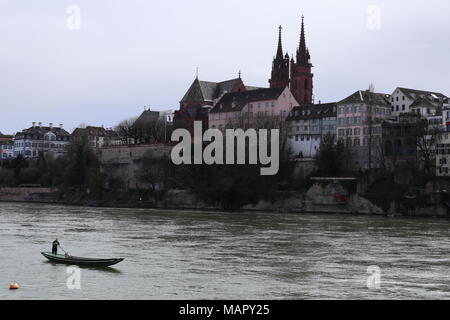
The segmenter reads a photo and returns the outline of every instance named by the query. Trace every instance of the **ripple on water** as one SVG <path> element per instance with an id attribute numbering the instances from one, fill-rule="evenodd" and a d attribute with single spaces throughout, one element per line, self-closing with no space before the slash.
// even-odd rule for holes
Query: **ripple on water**
<path id="1" fill-rule="evenodd" d="M 239 213 L 147 210 L 143 209 L 82 208 L 51 205 L 3 203 L 0 210 L 0 279 L 17 279 L 21 284 L 20 298 L 31 299 L 263 299 L 344 299 L 399 299 L 414 298 L 419 299 L 450 298 L 448 267 L 450 260 L 447 256 L 450 248 L 447 220 L 387 218 L 340 215 L 308 215 L 257 213 Z M 54 237 L 58 237 L 62 246 L 72 254 L 93 257 L 122 257 L 126 259 L 111 270 L 82 268 L 82 290 L 68 290 L 66 286 L 67 275 L 65 266 L 49 263 L 40 255 L 40 251 L 49 249 Z M 367 290 L 367 266 L 378 265 L 381 270 L 381 290 Z M 0 291 L 0 299 L 20 297 L 12 292 Z"/>

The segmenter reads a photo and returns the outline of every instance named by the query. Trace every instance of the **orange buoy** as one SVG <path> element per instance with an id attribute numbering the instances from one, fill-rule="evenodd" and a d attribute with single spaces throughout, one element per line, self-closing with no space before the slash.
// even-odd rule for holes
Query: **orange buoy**
<path id="1" fill-rule="evenodd" d="M 9 285 L 9 289 L 19 289 L 19 285 L 18 283 L 14 281 L 14 282 Z"/>

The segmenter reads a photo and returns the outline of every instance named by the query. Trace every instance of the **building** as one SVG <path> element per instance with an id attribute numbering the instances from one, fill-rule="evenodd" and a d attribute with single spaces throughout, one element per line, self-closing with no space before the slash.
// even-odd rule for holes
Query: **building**
<path id="1" fill-rule="evenodd" d="M 67 148 L 70 141 L 70 134 L 64 129 L 62 124 L 55 128 L 51 122 L 46 128 L 40 121 L 36 126 L 36 122 L 33 122 L 32 127 L 23 130 L 15 134 L 14 141 L 14 156 L 22 155 L 25 158 L 35 158 L 50 152 L 57 156 L 61 155 L 67 152 Z"/>
<path id="2" fill-rule="evenodd" d="M 444 132 L 440 137 L 439 141 L 437 142 L 436 149 L 436 175 L 441 177 L 450 176 L 450 132 Z"/>
<path id="3" fill-rule="evenodd" d="M 107 141 L 108 135 L 107 130 L 103 127 L 87 126 L 84 128 L 77 128 L 72 132 L 71 137 L 71 141 L 76 142 L 86 140 L 89 146 L 93 148 L 101 148 Z"/>
<path id="4" fill-rule="evenodd" d="M 201 121 L 204 129 L 208 128 L 208 114 L 213 105 L 225 94 L 228 93 L 246 91 L 248 89 L 244 84 L 240 76 L 238 78 L 220 82 L 200 81 L 197 77 L 183 97 L 180 102 L 180 109 L 174 112 L 173 123 L 174 129 L 179 128 L 184 128 L 189 130 L 193 135 L 194 121 Z"/>
<path id="5" fill-rule="evenodd" d="M 381 129 L 382 121 L 390 119 L 392 110 L 389 100 L 389 95 L 385 94 L 372 92 L 368 90 L 364 91 L 360 90 L 337 103 L 337 138 L 345 144 L 346 148 L 346 169 L 352 171 L 356 171 L 369 169 L 369 162 L 371 168 L 377 168 L 381 165 L 378 156 L 381 147 L 382 127 Z"/>
<path id="6" fill-rule="evenodd" d="M 444 94 L 435 92 L 412 89 L 397 87 L 391 95 L 389 100 L 391 104 L 392 115 L 397 118 L 400 114 L 404 113 L 408 113 L 412 111 L 420 113 L 423 115 L 431 115 L 437 107 L 443 103 L 447 98 Z"/>
<path id="7" fill-rule="evenodd" d="M 447 102 L 443 104 L 442 114 L 443 126 L 445 129 L 445 131 L 450 131 L 450 100 L 447 101 Z"/>
<path id="8" fill-rule="evenodd" d="M 450 114 L 450 101 L 446 100 L 448 101 L 443 104 L 442 115 L 442 124 L 441 128 L 443 132 L 437 142 L 436 151 L 436 176 L 450 176 Z M 429 121 L 432 120 L 436 121 L 436 119 L 428 119 Z"/>
<path id="9" fill-rule="evenodd" d="M 410 107 L 411 112 L 421 115 L 422 117 L 426 117 L 433 116 L 437 114 L 441 114 L 443 105 L 440 101 L 433 101 L 426 97 L 421 97 L 412 103 Z"/>
<path id="10" fill-rule="evenodd" d="M 209 128 L 218 129 L 222 131 L 228 128 L 262 128 L 268 120 L 274 120 L 280 123 L 284 122 L 291 109 L 298 104 L 287 86 L 284 88 L 270 88 L 239 92 L 229 93 L 225 94 L 214 106 L 209 113 Z"/>
<path id="11" fill-rule="evenodd" d="M 14 145 L 13 136 L 11 135 L 4 135 L 0 133 L 0 160 L 10 159 L 14 157 Z"/>
<path id="12" fill-rule="evenodd" d="M 398 121 L 382 121 L 382 134 L 383 152 L 377 156 L 381 162 L 381 166 L 390 171 L 393 171 L 398 164 L 409 162 L 415 162 L 417 159 L 417 137 L 421 134 L 424 119 L 420 115 L 413 113 L 400 114 Z"/>
<path id="13" fill-rule="evenodd" d="M 304 19 L 302 15 L 301 30 L 299 48 L 297 49 L 296 56 L 296 62 L 293 57 L 291 58 L 290 75 L 290 88 L 296 100 L 300 103 L 310 104 L 313 103 L 313 75 L 311 71 L 312 65 L 310 61 L 310 55 L 309 50 L 306 46 L 305 34 L 304 25 Z"/>
<path id="14" fill-rule="evenodd" d="M 337 103 L 330 103 L 322 104 L 307 104 L 300 107 L 298 106 L 292 109 L 287 119 L 287 127 L 288 141 L 290 144 L 293 155 L 300 158 L 314 158 L 320 148 L 320 145 L 326 135 L 329 134 L 335 138 L 336 134 L 336 117 Z"/>
<path id="15" fill-rule="evenodd" d="M 279 25 L 279 34 L 277 52 L 273 59 L 272 66 L 271 78 L 269 80 L 270 88 L 284 88 L 290 86 L 290 80 L 289 67 L 290 61 L 289 56 L 286 52 L 286 55 L 283 55 L 282 43 L 281 34 L 282 27 Z"/>
<path id="16" fill-rule="evenodd" d="M 269 81 L 271 88 L 284 87 L 288 85 L 295 99 L 301 104 L 309 104 L 313 103 L 313 75 L 311 70 L 313 66 L 310 61 L 310 55 L 309 50 L 306 45 L 304 22 L 303 15 L 302 17 L 299 47 L 297 48 L 295 61 L 293 55 L 289 63 L 289 54 L 283 54 L 281 35 L 281 25 L 279 29 L 278 45 L 276 55 L 273 59 L 271 77 Z"/>
<path id="17" fill-rule="evenodd" d="M 189 130 L 192 135 L 194 121 L 201 121 L 204 129 L 211 127 L 208 122 L 211 117 L 208 115 L 211 110 L 223 96 L 228 93 L 232 93 L 265 89 L 256 87 L 246 86 L 242 80 L 239 71 L 239 78 L 218 82 L 200 81 L 197 76 L 183 97 L 180 102 L 180 110 L 174 112 L 173 128 L 184 128 Z M 279 28 L 277 51 L 272 63 L 272 67 L 271 78 L 269 79 L 270 89 L 283 88 L 288 87 L 297 102 L 295 105 L 306 103 L 312 104 L 313 98 L 313 75 L 311 71 L 312 65 L 310 61 L 310 57 L 309 50 L 306 45 L 304 23 L 304 19 L 302 16 L 299 46 L 296 55 L 296 60 L 293 56 L 289 61 L 289 54 L 283 54 L 281 34 L 281 25 Z M 218 123 L 213 125 L 217 127 Z"/>

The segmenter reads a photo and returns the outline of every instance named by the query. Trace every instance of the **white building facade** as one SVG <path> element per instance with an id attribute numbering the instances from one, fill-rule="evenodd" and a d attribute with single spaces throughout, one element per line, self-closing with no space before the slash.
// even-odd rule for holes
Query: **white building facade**
<path id="1" fill-rule="evenodd" d="M 61 155 L 67 152 L 68 145 L 70 142 L 70 134 L 65 130 L 63 128 L 62 124 L 55 128 L 51 122 L 48 126 L 42 126 L 41 121 L 37 125 L 34 121 L 32 127 L 23 130 L 15 134 L 14 141 L 14 158 L 20 155 L 26 158 L 35 158 L 50 152 L 57 156 Z"/>
<path id="2" fill-rule="evenodd" d="M 321 143 L 326 134 L 330 134 L 334 139 L 336 135 L 336 103 L 329 103 L 325 104 L 313 104 L 294 107 L 286 120 L 287 124 L 287 135 L 289 144 L 290 144 L 292 155 L 297 158 L 314 158 L 319 151 Z"/>

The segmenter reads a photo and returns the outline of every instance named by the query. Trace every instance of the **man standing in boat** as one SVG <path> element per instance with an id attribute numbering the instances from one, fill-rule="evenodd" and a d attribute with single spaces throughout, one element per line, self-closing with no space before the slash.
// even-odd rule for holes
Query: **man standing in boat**
<path id="1" fill-rule="evenodd" d="M 57 249 L 60 244 L 58 241 L 58 240 L 57 238 L 54 242 L 53 240 L 52 247 L 52 254 L 56 255 L 57 253 Z"/>

